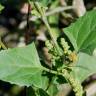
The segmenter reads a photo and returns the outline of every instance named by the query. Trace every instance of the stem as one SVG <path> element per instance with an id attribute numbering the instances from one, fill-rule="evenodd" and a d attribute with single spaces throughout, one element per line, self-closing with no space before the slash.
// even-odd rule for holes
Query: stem
<path id="1" fill-rule="evenodd" d="M 46 26 L 50 35 L 56 49 L 60 57 L 62 55 L 61 51 L 58 45 L 56 40 L 55 40 L 53 35 L 49 24 L 48 23 L 46 18 L 44 16 L 42 19 Z"/>
<path id="2" fill-rule="evenodd" d="M 43 67 L 42 70 L 44 70 L 50 73 L 57 75 L 61 75 L 63 74 L 56 71 Z"/>
<path id="3" fill-rule="evenodd" d="M 60 57 L 62 54 L 62 53 L 58 45 L 56 40 L 55 40 L 51 30 L 50 25 L 49 25 L 46 17 L 45 14 L 44 10 L 42 9 L 38 2 L 34 2 L 34 7 L 35 5 L 36 9 L 40 14 L 43 21 L 47 28 L 52 40 L 57 51 Z"/>
<path id="4" fill-rule="evenodd" d="M 69 6 L 65 7 L 59 7 L 49 11 L 45 13 L 46 18 L 47 17 L 51 15 L 55 15 L 54 14 L 62 12 L 66 10 L 74 9 L 74 7 L 72 6 Z M 29 19 L 32 21 L 34 21 L 42 17 L 33 16 Z"/>
<path id="5" fill-rule="evenodd" d="M 0 44 L 3 49 L 7 50 L 7 48 L 1 40 L 1 37 L 0 40 Z"/>
<path id="6" fill-rule="evenodd" d="M 78 80 L 77 79 L 73 79 L 75 78 L 69 73 L 68 72 L 65 68 L 63 71 L 63 73 L 52 70 L 48 69 L 44 67 L 42 69 L 48 72 L 53 74 L 58 75 L 64 76 L 64 77 L 70 84 L 75 94 L 75 96 L 83 96 L 83 92 L 84 94 L 82 86 Z"/>
<path id="7" fill-rule="evenodd" d="M 47 17 L 51 15 L 55 15 L 57 13 L 64 12 L 62 11 L 73 9 L 75 8 L 72 6 L 66 6 L 68 7 L 62 6 L 64 7 L 59 7 L 51 10 L 45 13 L 46 18 Z M 34 21 L 42 17 L 33 16 L 29 18 L 30 21 Z M 22 27 L 26 26 L 27 22 L 26 24 L 26 20 L 22 22 L 21 21 L 20 28 L 24 28 Z"/>
<path id="8" fill-rule="evenodd" d="M 64 69 L 64 73 L 63 73 L 56 71 L 48 69 L 44 67 L 42 69 L 46 71 L 56 75 L 60 75 L 65 77 L 68 82 L 69 80 L 70 85 L 72 86 L 73 90 L 74 91 L 76 96 L 83 96 L 83 89 L 79 81 L 75 79 L 74 78 L 66 69 Z M 45 15 L 45 12 L 44 11 L 41 7 L 38 2 L 34 2 L 34 5 L 36 9 L 40 14 L 42 19 L 48 30 L 50 35 L 55 47 L 57 50 L 59 56 L 63 55 L 62 54 L 61 52 L 62 52 L 59 47 L 56 40 L 55 40 L 53 35 L 49 24 Z M 57 11 L 56 10 L 56 12 L 57 12 Z"/>
<path id="9" fill-rule="evenodd" d="M 52 10 L 46 13 L 45 16 L 49 16 L 54 14 L 59 13 L 65 10 L 69 10 L 75 8 L 72 6 L 69 6 L 65 7 L 59 7 Z"/>

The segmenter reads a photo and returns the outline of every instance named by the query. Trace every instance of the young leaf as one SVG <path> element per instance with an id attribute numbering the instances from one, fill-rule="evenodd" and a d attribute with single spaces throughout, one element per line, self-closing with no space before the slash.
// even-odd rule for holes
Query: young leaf
<path id="1" fill-rule="evenodd" d="M 17 84 L 23 86 L 28 86 L 33 85 L 40 88 L 45 88 L 47 85 L 46 86 L 47 82 L 47 77 L 46 79 L 43 75 L 42 77 L 42 72 L 43 70 L 38 57 L 36 49 L 34 43 L 32 43 L 32 44 L 25 47 L 19 48 L 10 49 L 6 50 L 0 52 L 0 80 L 2 80 L 12 83 Z"/>
<path id="2" fill-rule="evenodd" d="M 74 47 L 76 51 L 79 51 L 84 52 L 90 54 L 92 54 L 94 49 L 95 47 L 96 49 L 96 10 L 95 10 L 88 12 L 82 17 L 78 19 L 75 23 L 71 24 L 72 25 L 64 29 L 64 33 L 67 35 Z"/>
<path id="3" fill-rule="evenodd" d="M 94 74 L 95 72 L 96 74 L 96 57 L 91 56 L 87 54 L 83 53 L 80 52 L 78 56 L 78 60 L 79 59 L 76 65 L 73 69 L 73 70 L 72 74 L 77 78 L 81 81 L 79 82 L 85 81 L 83 80 L 87 79 L 87 77 Z"/>

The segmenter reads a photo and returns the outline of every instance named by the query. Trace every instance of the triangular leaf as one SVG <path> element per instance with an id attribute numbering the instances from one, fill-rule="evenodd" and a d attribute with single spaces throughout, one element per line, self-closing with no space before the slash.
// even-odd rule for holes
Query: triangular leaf
<path id="1" fill-rule="evenodd" d="M 22 86 L 26 85 L 27 86 L 33 85 L 37 87 L 42 88 L 46 87 L 47 77 L 46 79 L 43 75 L 42 77 L 42 72 L 43 70 L 41 65 L 39 61 L 39 57 L 38 57 L 36 49 L 34 43 L 25 47 L 19 48 L 10 49 L 6 50 L 0 52 L 0 79 L 11 83 L 18 84 Z"/>
<path id="2" fill-rule="evenodd" d="M 96 10 L 95 10 L 88 12 L 82 17 L 78 19 L 75 23 L 71 24 L 72 25 L 64 29 L 64 33 L 67 35 L 74 47 L 76 51 L 86 52 L 84 53 L 92 54 L 92 53 L 94 49 L 95 47 L 96 49 Z"/>

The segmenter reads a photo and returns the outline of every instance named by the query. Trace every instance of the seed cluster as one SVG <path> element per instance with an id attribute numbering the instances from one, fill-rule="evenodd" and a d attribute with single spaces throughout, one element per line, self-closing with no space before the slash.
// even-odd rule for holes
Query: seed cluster
<path id="1" fill-rule="evenodd" d="M 64 38 L 61 38 L 60 43 L 62 47 L 63 53 L 63 55 L 61 56 L 59 55 L 55 47 L 54 48 L 54 44 L 52 44 L 52 42 L 48 40 L 46 41 L 46 45 L 49 51 L 48 51 L 52 56 L 51 60 L 53 65 L 57 65 L 56 62 L 57 62 L 68 65 L 73 63 L 74 62 L 78 61 L 77 60 L 77 55 L 75 51 L 71 51 L 70 47 L 67 42 L 66 42 Z"/>
<path id="2" fill-rule="evenodd" d="M 55 47 L 54 48 L 54 44 L 52 44 L 52 42 L 48 40 L 47 42 L 46 40 L 46 45 L 49 51 L 49 52 L 52 56 L 52 57 L 51 61 L 54 66 L 56 66 L 61 63 L 63 64 L 67 64 L 68 66 L 67 67 L 71 64 L 77 61 L 78 57 L 77 59 L 77 55 L 76 52 L 71 50 L 69 44 L 68 46 L 68 42 L 66 42 L 64 38 L 61 38 L 60 43 L 61 47 L 63 51 L 63 55 L 61 56 L 59 56 L 57 51 Z M 72 86 L 73 90 L 74 91 L 76 96 L 83 96 L 83 89 L 80 83 L 77 79 L 73 79 L 75 78 L 71 75 L 69 70 L 67 69 L 69 68 L 64 68 L 59 72 L 62 72 L 65 78 L 67 79 L 71 86 Z"/>

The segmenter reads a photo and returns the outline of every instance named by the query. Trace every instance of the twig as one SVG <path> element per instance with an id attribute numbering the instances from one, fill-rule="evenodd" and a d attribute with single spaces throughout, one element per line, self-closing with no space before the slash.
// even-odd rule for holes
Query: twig
<path id="1" fill-rule="evenodd" d="M 72 6 L 69 6 L 65 7 L 59 7 L 49 11 L 45 13 L 45 15 L 46 17 L 54 14 L 59 13 L 66 10 L 74 9 L 74 7 Z M 34 16 L 30 18 L 31 21 L 35 21 L 37 19 L 42 18 L 40 17 Z"/>
<path id="2" fill-rule="evenodd" d="M 51 15 L 53 15 L 57 13 L 64 12 L 62 11 L 74 9 L 74 7 L 72 6 L 63 7 L 65 6 L 62 7 L 59 7 L 51 10 L 45 13 L 46 18 L 47 17 Z M 35 21 L 40 18 L 42 17 L 33 16 L 28 19 L 31 21 Z M 24 28 L 26 26 L 27 22 L 25 21 L 23 21 L 19 26 L 20 29 Z"/>

